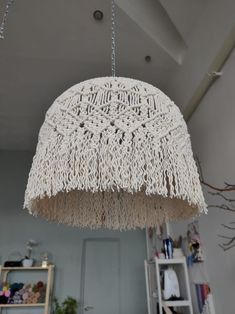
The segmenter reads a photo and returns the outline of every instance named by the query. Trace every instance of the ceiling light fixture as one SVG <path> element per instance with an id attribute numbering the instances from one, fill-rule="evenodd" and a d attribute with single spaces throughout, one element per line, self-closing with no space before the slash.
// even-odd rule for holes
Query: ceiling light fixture
<path id="1" fill-rule="evenodd" d="M 103 12 L 99 10 L 95 10 L 93 14 L 94 19 L 98 21 L 101 21 L 103 18 Z"/>
<path id="2" fill-rule="evenodd" d="M 147 55 L 145 58 L 145 60 L 147 63 L 151 62 L 151 56 Z"/>
<path id="3" fill-rule="evenodd" d="M 73 86 L 56 99 L 48 111 L 40 131 L 38 143 L 27 185 L 24 207 L 32 214 L 41 216 L 47 219 L 79 227 L 121 229 L 132 229 L 156 226 L 169 221 L 193 217 L 206 210 L 196 165 L 193 156 L 190 139 L 185 121 L 177 106 L 159 89 L 144 82 L 128 78 L 115 77 L 115 19 L 114 0 L 112 0 L 112 77 L 104 77 L 92 79 Z"/>

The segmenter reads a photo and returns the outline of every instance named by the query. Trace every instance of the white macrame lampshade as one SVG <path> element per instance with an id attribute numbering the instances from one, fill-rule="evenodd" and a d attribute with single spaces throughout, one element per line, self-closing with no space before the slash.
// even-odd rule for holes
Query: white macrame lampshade
<path id="1" fill-rule="evenodd" d="M 88 80 L 73 86 L 56 99 L 48 111 L 44 122 L 41 128 L 36 153 L 29 176 L 24 205 L 32 214 L 41 216 L 47 219 L 75 226 L 94 228 L 126 229 L 141 228 L 159 225 L 167 221 L 189 218 L 203 212 L 206 208 L 192 151 L 190 139 L 184 119 L 176 105 L 162 92 L 153 86 L 143 82 L 127 78 L 111 77 L 106 77 Z"/>

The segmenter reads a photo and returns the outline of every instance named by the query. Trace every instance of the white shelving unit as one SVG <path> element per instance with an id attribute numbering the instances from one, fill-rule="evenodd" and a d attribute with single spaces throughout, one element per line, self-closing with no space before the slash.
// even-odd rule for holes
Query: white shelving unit
<path id="1" fill-rule="evenodd" d="M 150 262 L 146 260 L 144 262 L 145 270 L 146 288 L 147 302 L 148 314 L 157 314 L 157 309 L 156 305 L 157 299 L 157 288 L 155 272 L 155 263 L 151 261 L 152 262 Z"/>
<path id="2" fill-rule="evenodd" d="M 191 296 L 189 280 L 188 271 L 187 267 L 186 260 L 185 258 L 173 259 L 161 259 L 155 258 L 156 275 L 157 285 L 157 289 L 159 308 L 159 314 L 163 314 L 163 305 L 166 305 L 168 307 L 181 308 L 183 311 L 185 313 L 193 314 L 193 312 Z M 160 271 L 162 266 L 170 266 L 174 267 L 177 273 L 179 281 L 180 287 L 181 296 L 183 297 L 183 300 L 171 301 L 164 301 L 162 297 L 161 283 L 160 276 Z M 186 313 L 184 307 L 185 308 L 188 308 L 187 309 Z"/>
<path id="3" fill-rule="evenodd" d="M 187 266 L 185 258 L 173 259 L 161 259 L 155 258 L 154 261 L 149 262 L 145 260 L 145 270 L 146 286 L 147 298 L 148 310 L 148 314 L 157 314 L 157 302 L 159 306 L 159 314 L 163 314 L 163 308 L 165 309 L 171 307 L 176 308 L 180 308 L 181 312 L 188 314 L 193 314 L 192 302 L 190 288 L 188 272 Z M 183 298 L 183 300 L 171 301 L 167 301 L 163 300 L 162 294 L 160 274 L 161 268 L 168 266 L 172 266 L 176 270 L 179 282 L 181 295 Z"/>
<path id="4" fill-rule="evenodd" d="M 24 271 L 28 272 L 35 271 L 42 271 L 47 272 L 47 285 L 46 290 L 45 303 L 27 304 L 0 304 L 0 313 L 1 313 L 3 309 L 12 308 L 36 308 L 41 307 L 43 310 L 43 314 L 49 314 L 50 312 L 50 307 L 53 289 L 54 271 L 54 265 L 50 265 L 46 267 L 4 267 L 0 266 L 0 277 L 2 282 L 6 282 L 9 273 L 12 272 Z"/>

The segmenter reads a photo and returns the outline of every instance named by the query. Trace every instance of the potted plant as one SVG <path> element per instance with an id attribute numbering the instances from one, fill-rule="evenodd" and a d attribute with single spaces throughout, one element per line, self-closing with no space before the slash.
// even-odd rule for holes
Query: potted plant
<path id="1" fill-rule="evenodd" d="M 27 243 L 27 253 L 25 257 L 22 261 L 23 268 L 24 267 L 32 267 L 33 265 L 34 260 L 32 258 L 32 253 L 33 247 L 37 246 L 37 242 L 33 240 L 29 240 Z"/>
<path id="2" fill-rule="evenodd" d="M 54 307 L 53 314 L 75 314 L 77 313 L 78 305 L 79 307 L 79 302 L 75 299 L 71 297 L 67 297 L 61 304 L 59 303 L 57 298 L 54 299 Z"/>

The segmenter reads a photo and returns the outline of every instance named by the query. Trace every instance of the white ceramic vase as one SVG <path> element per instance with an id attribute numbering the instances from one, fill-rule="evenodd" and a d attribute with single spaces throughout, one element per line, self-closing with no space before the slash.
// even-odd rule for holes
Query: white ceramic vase
<path id="1" fill-rule="evenodd" d="M 23 267 L 32 267 L 33 265 L 33 259 L 23 259 L 22 262 Z"/>

